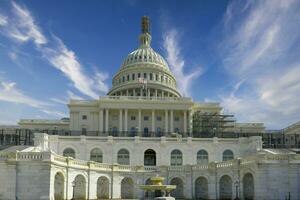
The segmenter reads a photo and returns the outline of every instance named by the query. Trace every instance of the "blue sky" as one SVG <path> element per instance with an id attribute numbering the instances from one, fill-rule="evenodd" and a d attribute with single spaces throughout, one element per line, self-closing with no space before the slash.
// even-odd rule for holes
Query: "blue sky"
<path id="1" fill-rule="evenodd" d="M 70 98 L 92 99 L 106 94 L 111 85 L 111 78 L 118 70 L 124 58 L 132 51 L 138 47 L 138 36 L 140 32 L 140 20 L 143 15 L 150 15 L 152 26 L 152 47 L 165 57 L 177 79 L 179 88 L 184 96 L 192 96 L 194 100 L 202 102 L 220 102 L 227 112 L 234 113 L 238 122 L 264 122 L 269 129 L 281 128 L 300 120 L 300 2 L 296 0 L 225 1 L 138 1 L 134 0 L 120 1 L 75 1 L 71 0 L 57 1 L 43 0 L 13 1 L 1 0 L 0 8 L 0 124 L 15 124 L 21 118 L 48 118 L 53 119 L 69 116 L 66 104 Z"/>

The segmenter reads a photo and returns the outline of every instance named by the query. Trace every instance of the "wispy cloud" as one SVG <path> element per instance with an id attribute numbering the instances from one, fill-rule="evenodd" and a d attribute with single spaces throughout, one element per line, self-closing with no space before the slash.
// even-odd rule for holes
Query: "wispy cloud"
<path id="1" fill-rule="evenodd" d="M 277 0 L 271 1 L 263 0 L 261 1 L 250 1 L 246 3 L 243 1 L 232 1 L 229 5 L 224 18 L 225 39 L 222 43 L 221 51 L 224 66 L 235 82 L 238 83 L 243 80 L 242 87 L 233 87 L 231 92 L 220 97 L 224 106 L 234 112 L 244 121 L 263 121 L 270 127 L 281 127 L 300 119 L 300 107 L 299 103 L 300 99 L 300 50 L 300 1 L 288 0 L 283 1 Z"/>
<path id="2" fill-rule="evenodd" d="M 1 15 L 0 18 L 0 23 L 4 25 L 2 29 L 2 33 L 11 38 L 19 42 L 24 43 L 29 41 L 33 41 L 36 46 L 38 51 L 42 53 L 43 57 L 54 67 L 60 71 L 73 83 L 74 87 L 80 91 L 81 93 L 93 98 L 98 98 L 99 93 L 105 93 L 108 91 L 108 87 L 105 81 L 107 80 L 108 76 L 104 72 L 99 72 L 94 76 L 89 76 L 85 71 L 74 51 L 70 50 L 63 42 L 60 38 L 52 34 L 52 37 L 47 38 L 42 32 L 41 28 L 37 24 L 34 18 L 28 9 L 24 6 L 22 6 L 12 1 L 12 15 L 7 24 L 3 21 L 9 19 L 5 16 Z"/>
<path id="3" fill-rule="evenodd" d="M 7 23 L 7 17 L 3 15 L 0 14 L 0 26 L 3 26 L 7 25 L 8 21 Z"/>
<path id="4" fill-rule="evenodd" d="M 15 82 L 5 81 L 0 81 L 0 101 L 12 102 L 13 103 L 24 104 L 33 107 L 38 108 L 42 108 L 49 105 L 49 104 L 31 97 L 28 95 L 24 94 L 21 90 L 16 87 L 16 83 Z"/>
<path id="5" fill-rule="evenodd" d="M 178 88 L 184 97 L 185 96 L 190 96 L 190 91 L 192 84 L 193 80 L 197 79 L 203 72 L 203 68 L 199 67 L 194 68 L 192 72 L 188 73 L 185 72 L 185 62 L 181 54 L 181 49 L 178 42 L 179 38 L 178 33 L 176 29 L 170 29 L 172 30 L 166 32 L 163 36 L 164 42 L 164 47 L 166 51 L 167 55 L 167 60 L 170 66 L 171 70 L 174 74 L 177 80 L 177 84 Z"/>
<path id="6" fill-rule="evenodd" d="M 49 115 L 50 115 L 62 118 L 62 117 L 66 117 L 67 115 L 67 114 L 62 112 L 50 110 L 42 109 L 44 110 L 40 110 L 43 112 Z"/>

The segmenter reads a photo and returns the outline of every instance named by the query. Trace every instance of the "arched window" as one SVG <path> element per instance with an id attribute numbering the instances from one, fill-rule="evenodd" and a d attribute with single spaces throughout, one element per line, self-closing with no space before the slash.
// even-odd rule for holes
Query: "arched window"
<path id="1" fill-rule="evenodd" d="M 102 151 L 98 148 L 96 148 L 92 150 L 90 154 L 90 160 L 93 161 L 101 163 L 103 162 L 103 156 Z"/>
<path id="2" fill-rule="evenodd" d="M 223 153 L 223 161 L 225 161 L 229 160 L 234 159 L 234 155 L 232 151 L 230 150 L 225 150 Z"/>
<path id="3" fill-rule="evenodd" d="M 118 153 L 118 157 L 117 161 L 118 159 L 118 164 L 125 165 L 129 165 L 130 163 L 130 158 L 129 151 L 125 149 L 121 149 L 121 151 L 120 149 Z"/>
<path id="4" fill-rule="evenodd" d="M 199 150 L 197 153 L 197 164 L 204 164 L 208 163 L 208 155 L 207 151 L 203 150 Z"/>
<path id="5" fill-rule="evenodd" d="M 109 199 L 109 182 L 108 178 L 107 178 L 103 176 L 99 178 L 98 177 L 97 184 L 97 198 L 100 199 Z"/>
<path id="6" fill-rule="evenodd" d="M 68 157 L 76 158 L 75 157 L 75 151 L 71 148 L 66 148 L 63 152 L 63 156 Z"/>
<path id="7" fill-rule="evenodd" d="M 195 184 L 195 195 L 196 199 L 208 199 L 208 182 L 206 178 L 204 177 L 200 177 L 196 179 Z"/>
<path id="8" fill-rule="evenodd" d="M 177 150 L 173 150 L 171 153 L 171 166 L 181 166 L 183 162 L 182 154 L 181 151 L 180 151 L 176 149 Z"/>
<path id="9" fill-rule="evenodd" d="M 75 177 L 74 184 L 74 188 L 73 186 L 74 192 L 73 190 L 74 198 L 75 199 L 86 199 L 86 181 L 83 175 L 78 175 Z"/>
<path id="10" fill-rule="evenodd" d="M 64 192 L 64 187 L 65 183 L 64 176 L 59 172 L 55 175 L 54 186 L 54 199 L 57 200 L 65 199 Z"/>
<path id="11" fill-rule="evenodd" d="M 184 196 L 184 184 L 181 178 L 175 177 L 177 178 L 173 178 L 170 182 L 170 185 L 176 185 L 176 189 L 171 191 L 171 196 L 174 197 L 176 198 L 174 199 L 185 199 Z"/>
<path id="12" fill-rule="evenodd" d="M 134 199 L 134 183 L 132 179 L 128 177 L 125 177 L 121 182 L 121 199 Z"/>
<path id="13" fill-rule="evenodd" d="M 225 176 L 222 176 L 219 182 L 219 187 L 220 199 L 232 199 L 232 179 L 227 175 L 223 175 Z"/>
<path id="14" fill-rule="evenodd" d="M 156 152 L 153 150 L 151 149 L 149 149 L 145 151 L 144 156 L 144 165 L 147 166 L 155 166 L 156 164 Z"/>
<path id="15" fill-rule="evenodd" d="M 243 195 L 245 200 L 253 200 L 254 198 L 254 179 L 252 174 L 250 173 L 248 173 L 244 175 L 243 180 Z"/>

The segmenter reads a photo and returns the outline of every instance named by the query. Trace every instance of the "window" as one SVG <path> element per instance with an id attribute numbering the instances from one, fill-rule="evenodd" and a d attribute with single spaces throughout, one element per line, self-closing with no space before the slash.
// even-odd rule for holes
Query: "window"
<path id="1" fill-rule="evenodd" d="M 86 135 L 87 131 L 87 130 L 84 126 L 82 129 L 82 135 Z"/>
<path id="2" fill-rule="evenodd" d="M 118 164 L 123 165 L 129 165 L 130 163 L 130 158 L 129 151 L 125 149 L 121 149 L 120 151 L 119 149 L 117 160 Z"/>
<path id="3" fill-rule="evenodd" d="M 181 120 L 180 119 L 179 116 L 175 116 L 174 120 L 177 121 Z"/>
<path id="4" fill-rule="evenodd" d="M 90 160 L 93 161 L 101 163 L 103 162 L 103 156 L 102 151 L 98 148 L 96 148 L 92 150 L 90 154 Z"/>
<path id="5" fill-rule="evenodd" d="M 174 131 L 175 133 L 179 133 L 180 131 L 180 129 L 179 128 L 175 128 Z"/>
<path id="6" fill-rule="evenodd" d="M 87 120 L 87 115 L 82 115 L 82 120 Z"/>
<path id="7" fill-rule="evenodd" d="M 122 78 L 122 82 L 125 82 L 125 77 L 123 76 Z"/>
<path id="8" fill-rule="evenodd" d="M 199 150 L 197 153 L 197 164 L 204 164 L 208 163 L 208 153 L 204 150 Z"/>
<path id="9" fill-rule="evenodd" d="M 144 130 L 144 136 L 148 136 L 147 133 L 148 135 L 149 131 L 148 127 L 145 127 Z"/>
<path id="10" fill-rule="evenodd" d="M 138 78 L 142 77 L 141 76 L 140 72 L 139 74 L 138 72 Z"/>
<path id="11" fill-rule="evenodd" d="M 154 74 L 150 73 L 150 80 L 153 80 L 153 75 Z"/>
<path id="12" fill-rule="evenodd" d="M 63 152 L 63 156 L 68 157 L 76 158 L 75 157 L 75 151 L 71 148 L 66 148 Z"/>
<path id="13" fill-rule="evenodd" d="M 133 121 L 136 120 L 136 116 L 131 116 L 131 120 Z"/>
<path id="14" fill-rule="evenodd" d="M 223 153 L 223 161 L 225 161 L 229 160 L 234 159 L 234 155 L 232 151 L 230 150 L 225 150 Z"/>
<path id="15" fill-rule="evenodd" d="M 131 127 L 130 132 L 130 136 L 135 136 L 137 131 L 136 132 L 136 128 L 135 127 Z"/>
<path id="16" fill-rule="evenodd" d="M 158 81 L 158 75 L 156 73 L 155 78 L 155 80 Z"/>
<path id="17" fill-rule="evenodd" d="M 144 165 L 147 166 L 155 166 L 156 164 L 156 152 L 154 150 L 150 149 L 149 149 L 145 151 L 144 154 Z"/>
<path id="18" fill-rule="evenodd" d="M 147 78 L 147 74 L 145 72 L 144 74 L 144 78 L 146 79 Z"/>
<path id="19" fill-rule="evenodd" d="M 177 150 L 173 150 L 171 153 L 171 166 L 181 166 L 183 162 L 182 155 L 181 151 L 180 151 L 176 149 Z"/>
<path id="20" fill-rule="evenodd" d="M 149 120 L 149 116 L 144 116 L 144 121 L 148 121 Z"/>
<path id="21" fill-rule="evenodd" d="M 113 122 L 114 121 L 118 120 L 118 116 L 117 115 L 113 115 L 112 118 Z"/>
<path id="22" fill-rule="evenodd" d="M 117 127 L 113 127 L 112 130 L 112 136 L 117 136 L 118 132 L 118 128 Z"/>
<path id="23" fill-rule="evenodd" d="M 135 80 L 135 74 L 132 74 L 132 80 Z"/>
<path id="24" fill-rule="evenodd" d="M 130 79 L 130 75 L 127 75 L 127 81 L 131 80 Z"/>
<path id="25" fill-rule="evenodd" d="M 161 121 L 162 120 L 161 116 L 158 116 L 156 117 L 157 121 Z"/>

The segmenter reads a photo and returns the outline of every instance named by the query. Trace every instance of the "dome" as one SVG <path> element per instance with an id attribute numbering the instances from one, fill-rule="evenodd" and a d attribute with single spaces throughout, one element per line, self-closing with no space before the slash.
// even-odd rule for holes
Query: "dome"
<path id="1" fill-rule="evenodd" d="M 157 65 L 157 67 L 161 67 L 163 70 L 167 70 L 170 71 L 167 63 L 163 57 L 152 49 L 151 47 L 141 48 L 141 47 L 136 50 L 130 53 L 124 61 L 121 67 L 121 70 L 127 67 L 133 66 L 136 64 L 141 63 L 145 63 L 155 65 Z"/>
<path id="2" fill-rule="evenodd" d="M 107 94 L 113 96 L 137 96 L 160 97 L 181 97 L 181 95 L 178 91 L 176 87 L 176 80 L 174 76 L 170 70 L 167 63 L 163 57 L 152 49 L 151 47 L 150 22 L 148 17 L 142 17 L 142 32 L 139 37 L 140 43 L 139 48 L 129 54 L 124 60 L 118 72 L 114 75 L 112 83 L 112 88 Z"/>

